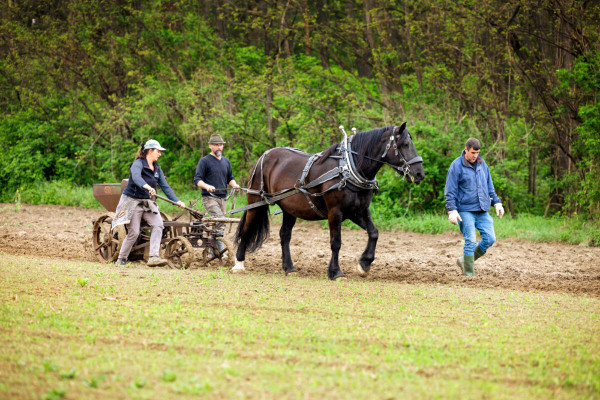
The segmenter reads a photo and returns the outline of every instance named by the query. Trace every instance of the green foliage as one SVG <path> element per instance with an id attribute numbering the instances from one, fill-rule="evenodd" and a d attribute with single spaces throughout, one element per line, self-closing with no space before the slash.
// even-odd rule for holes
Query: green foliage
<path id="1" fill-rule="evenodd" d="M 551 61 L 532 38 L 551 31 L 536 17 L 538 10 L 517 0 L 506 5 L 490 0 L 477 7 L 465 2 L 408 2 L 403 8 L 385 0 L 380 6 L 339 1 L 319 10 L 294 1 L 263 9 L 240 3 L 206 3 L 201 6 L 180 2 L 126 0 L 122 2 L 73 2 L 59 6 L 52 2 L 14 2 L 1 6 L 0 47 L 8 56 L 0 61 L 0 199 L 10 202 L 21 187 L 24 202 L 70 202 L 58 193 L 35 192 L 63 185 L 64 196 L 72 196 L 66 185 L 89 185 L 95 182 L 117 182 L 125 178 L 138 147 L 151 137 L 167 148 L 160 161 L 172 186 L 184 192 L 192 189 L 192 179 L 197 161 L 208 152 L 207 138 L 216 131 L 226 138 L 225 155 L 231 160 L 237 180 L 244 185 L 256 160 L 266 149 L 284 145 L 315 153 L 340 140 L 339 124 L 364 130 L 407 122 L 423 161 L 427 178 L 418 186 L 408 185 L 387 168 L 380 175 L 381 191 L 374 201 L 374 208 L 391 218 L 415 211 L 440 212 L 444 207 L 443 192 L 447 168 L 470 135 L 483 139 L 483 155 L 492 170 L 497 191 L 513 213 L 555 213 L 566 203 L 565 211 L 594 216 L 600 215 L 599 126 L 598 118 L 599 56 L 591 50 L 578 59 L 572 69 L 549 73 L 538 66 Z M 584 41 L 597 39 L 597 7 L 587 5 L 581 20 Z M 556 10 L 555 18 L 577 21 L 577 8 Z M 505 17 L 504 7 L 517 10 L 506 28 L 489 23 Z M 560 105 L 556 110 L 541 110 L 551 90 Z M 562 149 L 572 145 L 574 163 L 565 170 Z M 94 201 L 81 197 L 71 202 L 93 207 Z M 45 187 L 48 181 L 62 182 Z M 577 48 L 594 48 L 584 43 Z"/>
<path id="2" fill-rule="evenodd" d="M 571 176 L 575 189 L 569 198 L 573 208 L 586 212 L 595 217 L 600 217 L 600 103 L 597 96 L 600 91 L 600 50 L 590 56 L 579 58 L 571 70 L 561 70 L 558 75 L 562 85 L 556 90 L 559 95 L 570 98 L 581 95 L 583 104 L 578 111 L 578 115 L 582 123 L 575 129 L 576 137 L 574 143 L 575 155 L 581 164 L 576 176 Z"/>
<path id="3" fill-rule="evenodd" d="M 55 204 L 71 206 L 78 206 L 88 208 L 100 208 L 101 206 L 94 198 L 91 186 L 83 186 L 75 185 L 70 182 L 57 180 L 58 181 L 45 181 L 31 185 L 20 190 L 18 189 L 12 195 L 6 192 L 0 197 L 0 201 L 7 202 L 13 202 L 17 195 L 21 202 L 31 204 Z"/>

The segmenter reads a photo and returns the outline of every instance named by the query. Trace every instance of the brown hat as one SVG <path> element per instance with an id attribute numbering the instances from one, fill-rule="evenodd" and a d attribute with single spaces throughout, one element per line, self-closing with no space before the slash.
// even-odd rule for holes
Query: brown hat
<path id="1" fill-rule="evenodd" d="M 208 143 L 211 144 L 222 144 L 226 143 L 221 137 L 219 134 L 214 134 L 210 136 Z"/>

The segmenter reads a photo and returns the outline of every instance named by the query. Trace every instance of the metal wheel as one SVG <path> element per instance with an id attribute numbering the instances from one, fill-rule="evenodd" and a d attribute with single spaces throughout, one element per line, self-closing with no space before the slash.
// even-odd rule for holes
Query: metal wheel
<path id="1" fill-rule="evenodd" d="M 182 236 L 178 236 L 168 241 L 163 252 L 163 257 L 168 261 L 170 267 L 180 269 L 188 269 L 191 265 L 194 259 L 194 249 L 188 239 Z"/>
<path id="2" fill-rule="evenodd" d="M 218 253 L 216 249 L 214 250 L 216 257 L 209 260 L 209 248 L 205 248 L 203 251 L 203 262 L 205 266 L 213 266 L 226 267 L 228 268 L 233 266 L 235 262 L 235 255 L 233 251 L 233 246 L 229 240 L 224 238 L 218 238 L 215 240 L 223 243 L 225 248 L 222 253 L 216 254 Z"/>
<path id="3" fill-rule="evenodd" d="M 116 260 L 126 235 L 127 234 L 124 226 L 122 225 L 117 226 L 113 231 L 112 228 L 112 216 L 107 214 L 100 217 L 94 222 L 93 231 L 93 241 L 94 251 L 100 262 L 106 263 L 111 262 Z"/>

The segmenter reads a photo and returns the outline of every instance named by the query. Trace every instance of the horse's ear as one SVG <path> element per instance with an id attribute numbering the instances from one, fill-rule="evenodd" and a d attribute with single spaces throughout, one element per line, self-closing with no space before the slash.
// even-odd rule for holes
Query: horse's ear
<path id="1" fill-rule="evenodd" d="M 400 134 L 405 130 L 406 126 L 406 122 L 404 122 L 400 127 L 398 130 L 398 134 Z"/>

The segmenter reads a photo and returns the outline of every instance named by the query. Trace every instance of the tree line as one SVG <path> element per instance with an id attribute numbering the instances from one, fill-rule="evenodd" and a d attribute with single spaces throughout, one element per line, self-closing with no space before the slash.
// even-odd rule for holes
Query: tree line
<path id="1" fill-rule="evenodd" d="M 45 180 L 64 180 L 78 184 L 117 181 L 126 175 L 136 149 L 148 138 L 156 138 L 168 149 L 162 159 L 172 184 L 189 187 L 197 160 L 208 151 L 207 138 L 216 131 L 227 139 L 225 152 L 242 182 L 263 150 L 284 144 L 315 153 L 340 139 L 339 124 L 363 130 L 406 122 L 424 160 L 427 181 L 415 188 L 402 184 L 389 169 L 381 173 L 382 189 L 377 201 L 399 210 L 442 210 L 446 170 L 469 136 L 479 137 L 484 145 L 482 153 L 492 168 L 497 189 L 511 213 L 528 212 L 537 214 L 578 213 L 594 217 L 600 215 L 600 112 L 597 95 L 600 90 L 600 3 L 590 0 L 386 0 L 184 1 L 94 0 L 10 0 L 0 3 L 0 111 L 0 194 L 8 200 L 18 188 Z"/>

